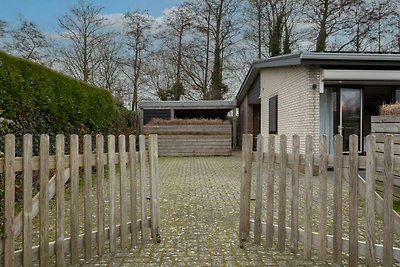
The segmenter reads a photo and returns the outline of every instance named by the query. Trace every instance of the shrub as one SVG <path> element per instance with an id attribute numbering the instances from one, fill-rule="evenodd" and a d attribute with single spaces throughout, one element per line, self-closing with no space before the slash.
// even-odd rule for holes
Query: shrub
<path id="1" fill-rule="evenodd" d="M 380 115 L 400 115 L 400 103 L 398 102 L 397 102 L 393 104 L 382 104 L 380 107 Z"/>

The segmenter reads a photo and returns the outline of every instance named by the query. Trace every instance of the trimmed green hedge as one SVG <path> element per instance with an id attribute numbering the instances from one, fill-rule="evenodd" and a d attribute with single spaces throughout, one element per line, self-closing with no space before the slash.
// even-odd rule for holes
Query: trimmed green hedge
<path id="1" fill-rule="evenodd" d="M 74 79 L 33 62 L 11 56 L 0 51 L 0 152 L 4 147 L 4 135 L 8 133 L 14 133 L 19 141 L 24 133 L 30 133 L 37 137 L 41 134 L 49 134 L 51 138 L 60 132 L 66 135 L 73 134 L 92 134 L 101 133 L 105 134 L 114 132 L 109 129 L 116 130 L 114 124 L 119 124 L 119 113 L 111 95 L 108 91 Z M 34 153 L 38 150 L 38 138 L 35 138 Z M 20 154 L 20 144 L 17 144 L 17 154 Z"/>

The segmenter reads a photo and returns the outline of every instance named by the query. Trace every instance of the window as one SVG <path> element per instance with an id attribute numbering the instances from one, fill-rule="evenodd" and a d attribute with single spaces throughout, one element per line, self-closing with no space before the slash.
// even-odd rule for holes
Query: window
<path id="1" fill-rule="evenodd" d="M 269 133 L 272 134 L 277 134 L 278 132 L 278 96 L 274 96 L 269 99 Z"/>
<path id="2" fill-rule="evenodd" d="M 395 93 L 395 102 L 400 102 L 400 89 L 398 88 L 396 88 Z"/>

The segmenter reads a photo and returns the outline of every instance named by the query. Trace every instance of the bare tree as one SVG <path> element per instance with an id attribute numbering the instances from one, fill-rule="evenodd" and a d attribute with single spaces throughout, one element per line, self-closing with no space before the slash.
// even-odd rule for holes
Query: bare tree
<path id="1" fill-rule="evenodd" d="M 305 14 L 310 22 L 312 23 L 314 28 L 316 39 L 316 45 L 315 49 L 319 52 L 326 50 L 328 37 L 332 36 L 342 29 L 343 24 L 345 16 L 342 15 L 347 9 L 355 0 L 304 0 L 304 8 Z"/>
<path id="2" fill-rule="evenodd" d="M 19 27 L 16 29 L 10 31 L 11 42 L 6 45 L 7 49 L 12 53 L 20 56 L 27 59 L 38 61 L 41 59 L 41 55 L 40 51 L 41 49 L 49 47 L 49 43 L 46 39 L 45 35 L 38 29 L 38 25 L 33 22 L 28 21 L 21 16 L 19 19 Z"/>
<path id="3" fill-rule="evenodd" d="M 101 60 L 97 52 L 97 50 L 101 44 L 107 40 L 105 30 L 107 23 L 107 19 L 101 16 L 100 13 L 102 9 L 91 4 L 80 1 L 77 5 L 71 8 L 67 14 L 58 19 L 61 30 L 60 34 L 65 40 L 67 45 L 60 48 L 61 57 L 67 71 L 76 78 L 88 82 L 94 83 L 93 78 Z"/>
<path id="4" fill-rule="evenodd" d="M 0 38 L 4 37 L 6 32 L 7 22 L 2 20 L 0 20 Z"/>
<path id="5" fill-rule="evenodd" d="M 265 14 L 266 10 L 267 2 L 266 0 L 248 0 L 248 5 L 245 10 L 246 24 L 249 26 L 245 32 L 245 38 L 250 41 L 250 42 L 257 51 L 257 56 L 259 60 L 267 54 L 264 52 L 265 48 L 264 44 L 266 36 L 265 25 Z"/>
<path id="6" fill-rule="evenodd" d="M 154 21 L 149 15 L 147 11 L 144 12 L 136 11 L 134 12 L 129 12 L 125 14 L 125 34 L 127 38 L 127 43 L 129 51 L 133 54 L 133 59 L 129 59 L 126 63 L 127 66 L 132 67 L 132 70 L 124 71 L 129 80 L 132 82 L 133 88 L 131 106 L 132 110 L 137 110 L 138 94 L 139 88 L 143 81 L 143 62 L 145 57 L 145 53 L 147 53 L 151 44 L 150 33 L 151 27 Z"/>

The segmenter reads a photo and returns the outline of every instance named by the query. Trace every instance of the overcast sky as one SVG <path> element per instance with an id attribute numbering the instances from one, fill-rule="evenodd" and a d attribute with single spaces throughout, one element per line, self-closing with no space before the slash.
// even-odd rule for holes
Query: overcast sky
<path id="1" fill-rule="evenodd" d="M 17 26 L 18 17 L 20 13 L 25 18 L 38 24 L 40 30 L 46 32 L 53 32 L 58 30 L 58 22 L 57 18 L 63 15 L 73 6 L 79 1 L 77 0 L 0 0 L 0 20 L 6 20 L 13 28 Z M 172 7 L 183 1 L 181 0 L 86 0 L 86 2 L 95 4 L 97 6 L 104 7 L 102 14 L 107 15 L 118 13 L 124 13 L 128 11 L 141 10 L 148 10 L 151 16 L 158 17 L 162 15 L 164 10 Z"/>

